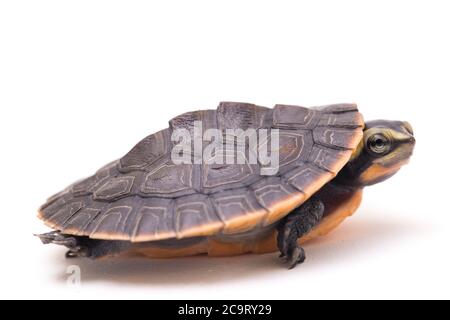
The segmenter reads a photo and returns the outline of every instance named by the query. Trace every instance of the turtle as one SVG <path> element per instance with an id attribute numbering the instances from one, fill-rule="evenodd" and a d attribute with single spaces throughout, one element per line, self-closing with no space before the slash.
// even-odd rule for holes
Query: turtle
<path id="1" fill-rule="evenodd" d="M 129 254 L 155 258 L 167 258 L 205 254 L 209 256 L 229 256 L 250 253 L 266 253 L 279 251 L 281 259 L 290 269 L 305 261 L 304 243 L 327 234 L 355 212 L 361 204 L 363 188 L 383 181 L 392 176 L 409 160 L 413 152 L 415 140 L 411 125 L 405 121 L 374 120 L 365 122 L 355 103 L 342 103 L 309 108 L 295 105 L 278 104 L 271 108 L 240 102 L 221 102 L 217 108 L 184 113 L 169 121 L 169 127 L 146 137 L 121 158 L 99 169 L 94 175 L 76 182 L 50 198 L 40 207 L 38 215 L 52 231 L 37 235 L 44 244 L 52 243 L 68 247 L 67 258 L 86 257 L 95 259 Z M 179 139 L 180 132 L 201 141 L 192 147 L 192 141 Z M 277 167 L 267 161 L 268 153 L 277 155 Z M 216 148 L 205 160 L 204 153 L 212 144 Z M 203 138 L 210 129 L 219 134 L 212 134 L 209 140 Z M 252 157 L 265 150 L 267 157 Z M 184 151 L 183 161 L 174 158 Z M 249 143 L 255 135 L 259 143 Z M 203 131 L 197 131 L 199 123 Z"/>

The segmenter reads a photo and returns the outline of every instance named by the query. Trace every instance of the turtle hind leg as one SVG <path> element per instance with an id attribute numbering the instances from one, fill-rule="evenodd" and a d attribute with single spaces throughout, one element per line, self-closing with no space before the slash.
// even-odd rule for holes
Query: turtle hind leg
<path id="1" fill-rule="evenodd" d="M 306 257 L 304 249 L 298 244 L 298 239 L 310 231 L 313 227 L 319 223 L 323 216 L 324 208 L 323 202 L 315 197 L 313 197 L 298 208 L 293 211 L 281 221 L 277 228 L 278 231 L 277 242 L 278 247 L 281 253 L 280 257 L 288 263 L 290 269 L 294 268 L 296 265 L 304 262 Z"/>
<path id="2" fill-rule="evenodd" d="M 109 240 L 104 240 L 92 239 L 86 236 L 80 236 L 64 234 L 59 231 L 52 231 L 52 232 L 36 235 L 45 244 L 49 244 L 49 243 L 66 246 L 69 250 L 66 254 L 66 258 L 87 257 L 94 259 L 109 256 L 113 256 L 121 253 L 129 249 L 132 245 L 129 241 Z"/>
<path id="3" fill-rule="evenodd" d="M 62 234 L 59 230 L 46 233 L 37 235 L 40 239 L 43 244 L 48 244 L 52 243 L 53 244 L 62 245 L 68 248 L 70 250 L 66 254 L 66 258 L 85 257 L 91 257 L 91 252 L 90 247 L 85 245 L 80 237 Z"/>

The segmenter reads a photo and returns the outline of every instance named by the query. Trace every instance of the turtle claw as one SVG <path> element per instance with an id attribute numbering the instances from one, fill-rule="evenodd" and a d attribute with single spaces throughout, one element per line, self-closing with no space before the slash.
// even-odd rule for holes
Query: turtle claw
<path id="1" fill-rule="evenodd" d="M 293 251 L 288 260 L 288 269 L 290 270 L 292 269 L 299 264 L 302 264 L 306 259 L 306 257 L 305 252 L 303 248 L 299 246 L 297 246 Z"/>
<path id="2" fill-rule="evenodd" d="M 66 252 L 65 257 L 69 259 L 81 257 L 86 257 L 90 256 L 89 251 L 86 247 L 78 246 L 71 248 L 70 250 Z"/>
<path id="3" fill-rule="evenodd" d="M 290 270 L 292 269 L 299 264 L 301 264 L 305 261 L 306 257 L 305 252 L 303 248 L 299 246 L 295 246 L 295 247 L 291 249 L 289 253 L 286 254 L 282 253 L 278 256 L 282 262 L 283 263 L 288 265 L 288 269 Z"/>
<path id="4" fill-rule="evenodd" d="M 79 257 L 79 254 L 75 251 L 70 250 L 66 252 L 65 256 L 67 259 L 71 259 Z"/>

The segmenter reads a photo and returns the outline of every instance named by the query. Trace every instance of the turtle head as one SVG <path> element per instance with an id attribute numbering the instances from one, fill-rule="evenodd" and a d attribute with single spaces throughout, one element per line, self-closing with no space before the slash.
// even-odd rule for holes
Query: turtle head
<path id="1" fill-rule="evenodd" d="M 363 138 L 352 156 L 343 173 L 345 177 L 346 182 L 353 185 L 362 186 L 372 185 L 385 180 L 394 175 L 402 166 L 408 162 L 413 152 L 415 141 L 412 128 L 409 122 L 381 120 L 376 120 L 365 123 Z"/>

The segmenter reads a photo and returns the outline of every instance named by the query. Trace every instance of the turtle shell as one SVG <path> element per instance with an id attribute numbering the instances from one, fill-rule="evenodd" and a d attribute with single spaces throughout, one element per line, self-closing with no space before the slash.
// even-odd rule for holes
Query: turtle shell
<path id="1" fill-rule="evenodd" d="M 145 138 L 120 160 L 108 164 L 91 177 L 77 182 L 49 199 L 39 210 L 39 217 L 50 227 L 65 233 L 98 239 L 123 240 L 138 242 L 219 234 L 234 234 L 273 224 L 305 201 L 335 176 L 347 162 L 362 137 L 363 119 L 355 104 L 340 104 L 311 108 L 288 105 L 277 105 L 272 109 L 245 103 L 222 102 L 216 110 L 205 110 L 186 113 L 171 120 L 168 128 Z M 174 164 L 171 160 L 171 153 L 175 143 L 170 139 L 175 129 L 185 129 L 194 133 L 194 121 L 201 121 L 204 130 L 211 128 L 220 129 L 223 134 L 218 142 L 225 144 L 228 138 L 226 129 L 267 129 L 269 141 L 276 131 L 279 139 L 279 171 L 273 176 L 262 175 L 262 163 L 227 164 L 219 165 L 193 162 L 192 164 Z M 192 150 L 190 155 L 194 160 L 198 151 Z M 247 155 L 254 151 L 245 146 Z"/>

